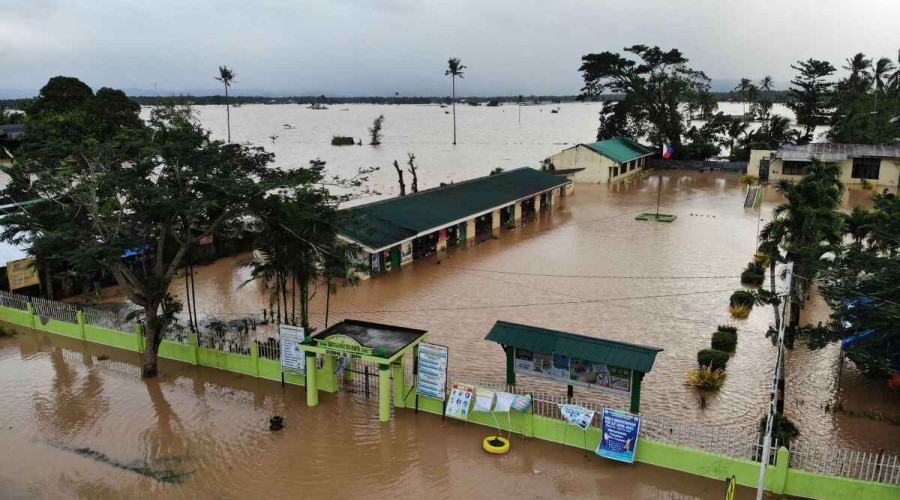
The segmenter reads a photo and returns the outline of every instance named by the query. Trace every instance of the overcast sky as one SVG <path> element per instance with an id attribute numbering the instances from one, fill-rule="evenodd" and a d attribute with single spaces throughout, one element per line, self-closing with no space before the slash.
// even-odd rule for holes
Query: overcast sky
<path id="1" fill-rule="evenodd" d="M 449 95 L 449 80 L 443 75 L 448 57 L 459 57 L 468 70 L 457 91 L 462 95 L 573 94 L 582 86 L 578 69 L 582 55 L 639 43 L 683 50 L 693 66 L 714 79 L 758 78 L 768 74 L 785 83 L 793 75 L 789 64 L 801 58 L 827 59 L 837 66 L 858 51 L 877 57 L 887 56 L 896 61 L 900 37 L 900 0 L 508 0 L 178 0 L 0 0 L 0 88 L 7 97 L 12 88 L 30 95 L 54 75 L 76 76 L 94 87 L 182 91 L 217 90 L 217 65 L 226 64 L 237 72 L 236 90 L 269 92 L 277 94 L 325 93 L 339 95 Z"/>

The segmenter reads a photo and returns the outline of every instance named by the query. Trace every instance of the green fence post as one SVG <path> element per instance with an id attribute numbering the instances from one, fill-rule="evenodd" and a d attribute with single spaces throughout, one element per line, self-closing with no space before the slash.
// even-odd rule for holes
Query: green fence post
<path id="1" fill-rule="evenodd" d="M 769 476 L 771 479 L 767 481 L 766 487 L 773 493 L 781 495 L 785 490 L 788 474 L 789 463 L 790 457 L 790 453 L 788 449 L 782 446 L 777 452 L 776 463 L 773 473 Z"/>
<path id="2" fill-rule="evenodd" d="M 258 379 L 259 375 L 259 345 L 256 341 L 252 342 L 250 351 L 253 364 L 254 374 Z"/>
<path id="3" fill-rule="evenodd" d="M 191 347 L 191 360 L 194 365 L 199 365 L 199 354 L 198 350 L 199 348 L 199 343 L 198 336 L 196 332 L 190 331 L 188 335 L 188 340 Z"/>
<path id="4" fill-rule="evenodd" d="M 80 310 L 76 312 L 76 317 L 77 323 L 80 327 L 81 337 L 82 341 L 86 339 L 85 324 L 86 323 L 85 318 L 83 311 Z"/>
<path id="5" fill-rule="evenodd" d="M 27 309 L 28 314 L 29 312 L 30 322 L 31 328 L 35 328 L 34 317 L 35 319 L 35 313 L 34 308 L 32 302 L 31 303 L 30 301 L 26 303 Z"/>
<path id="6" fill-rule="evenodd" d="M 390 420 L 391 391 L 390 382 L 390 364 L 379 364 L 379 420 L 382 422 L 386 422 Z"/>
<path id="7" fill-rule="evenodd" d="M 316 406 L 318 402 L 317 371 L 316 364 L 316 353 L 311 351 L 305 351 L 306 360 L 306 381 L 307 401 L 308 407 Z"/>

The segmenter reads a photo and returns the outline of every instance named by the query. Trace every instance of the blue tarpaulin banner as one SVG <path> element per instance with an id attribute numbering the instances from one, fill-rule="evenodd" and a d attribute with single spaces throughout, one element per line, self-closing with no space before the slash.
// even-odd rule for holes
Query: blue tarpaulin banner
<path id="1" fill-rule="evenodd" d="M 638 439 L 641 419 L 640 415 L 636 415 L 625 412 L 603 408 L 602 417 L 602 437 L 596 451 L 597 455 L 611 459 L 628 463 L 633 463 Z"/>

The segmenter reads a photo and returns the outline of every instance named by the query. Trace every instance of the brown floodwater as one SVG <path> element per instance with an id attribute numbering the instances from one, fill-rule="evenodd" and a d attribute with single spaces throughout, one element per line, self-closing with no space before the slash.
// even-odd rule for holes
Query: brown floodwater
<path id="1" fill-rule="evenodd" d="M 420 498 L 426 490 L 432 498 L 678 498 L 722 498 L 723 482 L 691 476 L 644 464 L 624 465 L 540 440 L 512 438 L 512 452 L 501 457 L 487 455 L 479 446 L 489 429 L 452 420 L 445 423 L 437 416 L 398 410 L 389 424 L 377 421 L 377 406 L 346 393 L 322 396 L 319 407 L 306 407 L 303 389 L 210 369 L 163 361 L 158 379 L 141 380 L 137 354 L 23 329 L 19 335 L 0 339 L 0 498 Z M 285 429 L 270 433 L 267 419 L 276 413 L 285 417 Z M 753 491 L 739 487 L 737 498 L 752 498 Z"/>
<path id="2" fill-rule="evenodd" d="M 642 387 L 642 413 L 735 430 L 749 436 L 765 411 L 774 363 L 774 347 L 764 335 L 772 319 L 771 308 L 756 307 L 747 320 L 731 320 L 727 308 L 729 295 L 740 286 L 738 275 L 756 248 L 758 212 L 743 208 L 743 190 L 735 173 L 667 171 L 663 175 L 661 211 L 679 215 L 674 223 L 637 222 L 634 215 L 655 208 L 658 184 L 655 176 L 627 185 L 576 185 L 575 196 L 564 198 L 558 210 L 470 248 L 456 248 L 352 287 L 341 287 L 331 296 L 329 323 L 349 318 L 428 329 L 431 341 L 449 346 L 452 376 L 498 382 L 504 380 L 505 358 L 500 347 L 483 339 L 496 320 L 505 320 L 663 348 Z M 827 413 L 825 408 L 839 402 L 847 410 L 891 416 L 900 414 L 900 398 L 882 383 L 868 381 L 847 361 L 840 370 L 838 345 L 811 352 L 799 342 L 787 359 L 787 414 L 801 429 L 801 441 L 869 450 L 900 451 L 900 426 L 869 418 Z M 260 282 L 242 285 L 250 274 L 237 264 L 246 256 L 234 256 L 196 269 L 195 278 L 199 316 L 231 320 L 260 313 L 270 303 Z M 739 328 L 738 349 L 729 362 L 726 384 L 701 409 L 697 392 L 683 383 L 687 371 L 696 367 L 696 351 L 707 348 L 718 324 L 731 323 Z M 625 398 L 575 389 L 577 398 L 625 409 L 629 403 Z M 318 329 L 325 326 L 325 297 L 321 284 L 312 301 L 311 324 Z M 563 385 L 519 376 L 519 384 L 527 389 L 565 395 Z M 828 306 L 814 299 L 803 313 L 804 323 L 826 319 Z M 780 201 L 770 188 L 763 200 L 761 225 L 770 217 L 772 207 Z M 851 190 L 844 203 L 871 205 L 869 191 Z M 172 293 L 183 300 L 185 283 L 180 279 L 172 285 Z M 257 337 L 276 336 L 272 331 L 259 328 Z"/>

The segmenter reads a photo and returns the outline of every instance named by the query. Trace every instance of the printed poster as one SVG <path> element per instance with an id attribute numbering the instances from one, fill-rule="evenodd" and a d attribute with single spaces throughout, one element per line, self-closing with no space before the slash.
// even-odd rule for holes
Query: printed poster
<path id="1" fill-rule="evenodd" d="M 563 418 L 573 425 L 585 431 L 591 425 L 595 412 L 583 407 L 577 405 L 563 404 L 558 404 L 559 408 Z"/>
<path id="2" fill-rule="evenodd" d="M 482 388 L 477 388 L 475 394 L 475 402 L 474 411 L 483 412 L 490 412 L 494 409 L 495 394 L 493 390 Z"/>
<path id="3" fill-rule="evenodd" d="M 449 401 L 448 400 L 444 415 L 465 420 L 468 418 L 472 402 L 475 397 L 475 387 L 467 384 L 454 383 L 451 389 Z"/>
<path id="4" fill-rule="evenodd" d="M 519 412 L 524 413 L 532 406 L 533 400 L 531 394 L 525 395 L 517 395 L 514 399 L 511 404 L 511 409 Z"/>
<path id="5" fill-rule="evenodd" d="M 494 409 L 495 412 L 509 412 L 511 408 L 512 404 L 516 397 L 516 395 L 511 393 L 503 392 L 497 392 L 497 398 L 496 403 Z"/>
<path id="6" fill-rule="evenodd" d="M 419 346 L 418 370 L 416 392 L 420 395 L 444 401 L 446 399 L 447 371 L 449 351 L 446 346 L 422 342 Z"/>
<path id="7" fill-rule="evenodd" d="M 514 357 L 514 369 L 517 374 L 538 376 L 560 381 L 574 386 L 614 393 L 627 396 L 631 391 L 631 370 L 556 354 L 548 355 L 521 349 L 516 349 Z"/>
<path id="8" fill-rule="evenodd" d="M 639 434 L 641 416 L 604 408 L 602 422 L 602 437 L 596 451 L 597 455 L 611 459 L 628 463 L 633 463 Z"/>
<path id="9" fill-rule="evenodd" d="M 25 287 L 39 284 L 39 278 L 36 267 L 34 265 L 35 261 L 35 257 L 26 257 L 28 258 L 10 261 L 6 264 L 7 268 L 8 280 L 10 290 L 14 290 Z"/>

